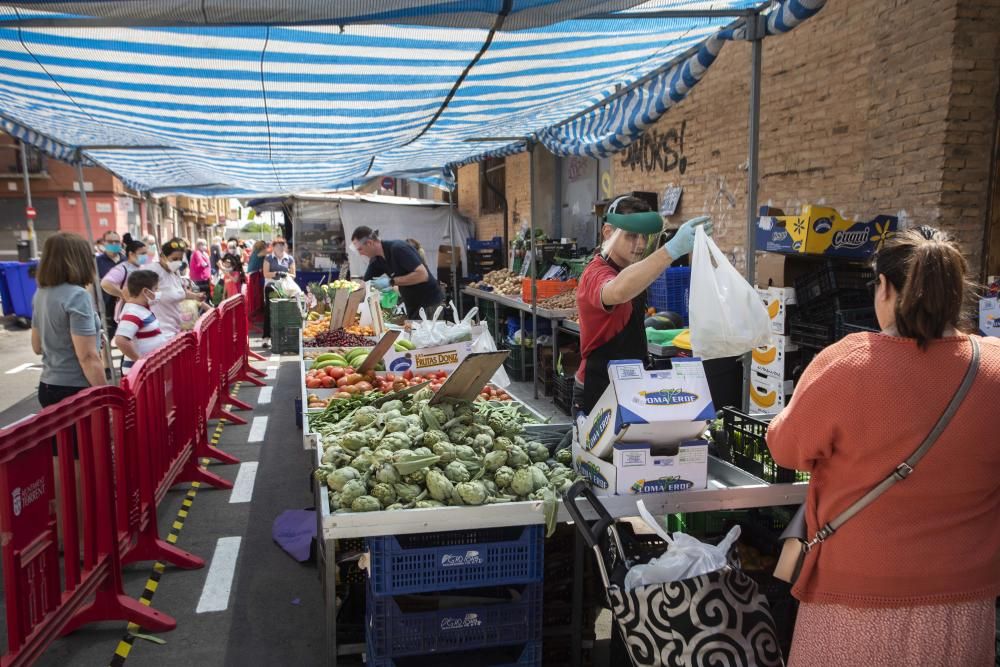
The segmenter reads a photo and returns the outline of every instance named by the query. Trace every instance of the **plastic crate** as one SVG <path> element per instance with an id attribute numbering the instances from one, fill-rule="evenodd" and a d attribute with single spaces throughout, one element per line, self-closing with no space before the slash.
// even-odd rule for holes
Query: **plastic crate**
<path id="1" fill-rule="evenodd" d="M 868 308 L 843 310 L 836 312 L 835 333 L 835 338 L 838 340 L 851 333 L 866 332 L 879 332 L 877 317 L 874 308 L 870 307 Z"/>
<path id="2" fill-rule="evenodd" d="M 572 407 L 574 380 L 574 376 L 564 376 L 556 374 L 553 380 L 553 401 L 557 407 L 561 409 L 566 415 L 572 415 Z"/>
<path id="3" fill-rule="evenodd" d="M 648 288 L 649 304 L 658 311 L 669 311 L 677 313 L 683 318 L 684 325 L 688 324 L 691 271 L 690 267 L 672 267 L 663 272 Z"/>
<path id="4" fill-rule="evenodd" d="M 533 583 L 541 579 L 543 550 L 542 527 L 537 525 L 477 530 L 467 530 L 367 538 L 367 547 L 369 551 L 372 588 L 376 595 L 395 595 L 508 584 Z"/>
<path id="5" fill-rule="evenodd" d="M 802 347 L 817 350 L 821 350 L 834 342 L 834 323 L 824 324 L 817 324 L 797 318 L 792 320 L 789 325 L 789 336 L 794 343 Z"/>
<path id="6" fill-rule="evenodd" d="M 272 321 L 271 332 L 271 351 L 275 354 L 297 354 L 299 351 L 299 345 L 300 325 L 292 326 L 280 326 Z"/>
<path id="7" fill-rule="evenodd" d="M 732 407 L 723 407 L 723 425 L 728 453 L 728 458 L 734 465 L 770 483 L 790 483 L 809 480 L 809 474 L 778 466 L 774 461 L 766 445 L 766 434 L 768 422 L 746 414 Z"/>
<path id="8" fill-rule="evenodd" d="M 856 264 L 828 262 L 823 268 L 800 277 L 795 280 L 796 299 L 800 308 L 806 307 L 817 299 L 833 295 L 839 291 L 852 290 L 864 292 L 868 290 L 868 283 L 874 279 L 874 271 L 870 267 Z"/>
<path id="9" fill-rule="evenodd" d="M 562 280 L 547 280 L 537 279 L 535 282 L 535 290 L 537 302 L 558 295 L 576 288 L 578 282 L 574 279 Z M 530 278 L 522 278 L 522 300 L 526 303 L 531 303 L 532 289 L 532 282 Z"/>
<path id="10" fill-rule="evenodd" d="M 532 353 L 532 348 L 514 344 L 507 341 L 507 348 L 511 353 L 504 362 L 504 366 L 513 381 L 521 382 L 529 380 L 533 377 L 534 371 Z M 522 373 L 521 360 L 524 356 L 524 369 Z"/>
<path id="11" fill-rule="evenodd" d="M 535 641 L 520 645 L 516 645 L 445 654 L 437 653 L 425 656 L 413 656 L 399 659 L 385 658 L 381 659 L 373 657 L 369 646 L 365 664 L 371 667 L 443 667 L 449 665 L 462 665 L 466 667 L 508 667 L 531 666 L 540 667 L 542 663 L 542 641 Z"/>
<path id="12" fill-rule="evenodd" d="M 496 236 L 489 240 L 479 240 L 471 238 L 467 239 L 467 250 L 476 251 L 502 249 L 503 245 L 502 237 Z"/>
<path id="13" fill-rule="evenodd" d="M 303 317 L 296 300 L 286 299 L 278 299 L 269 301 L 271 321 L 272 326 L 287 327 L 292 326 L 301 327 Z"/>
<path id="14" fill-rule="evenodd" d="M 454 593 L 395 597 L 368 594 L 366 620 L 368 629 L 367 640 L 369 655 L 375 658 L 397 658 L 402 656 L 452 652 L 530 642 L 541 639 L 543 590 L 541 582 L 517 587 L 501 587 Z M 467 595 L 472 601 L 466 605 L 460 601 Z"/>
<path id="15" fill-rule="evenodd" d="M 843 290 L 829 296 L 820 298 L 804 306 L 798 308 L 801 317 L 808 321 L 818 323 L 834 323 L 836 312 L 842 310 L 869 309 L 873 308 L 873 300 L 870 292 L 857 290 Z"/>

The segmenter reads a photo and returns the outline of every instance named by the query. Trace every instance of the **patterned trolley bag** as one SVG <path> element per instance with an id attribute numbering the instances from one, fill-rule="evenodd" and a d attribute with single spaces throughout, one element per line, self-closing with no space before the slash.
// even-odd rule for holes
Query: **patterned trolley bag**
<path id="1" fill-rule="evenodd" d="M 759 594 L 756 583 L 734 564 L 721 570 L 685 580 L 641 587 L 626 592 L 623 582 L 628 569 L 640 561 L 630 560 L 615 522 L 585 482 L 576 482 L 567 494 L 564 504 L 589 547 L 594 551 L 610 607 L 632 663 L 636 667 L 780 667 L 784 664 L 769 606 L 764 596 Z M 585 500 L 599 519 L 591 526 L 584 518 L 578 499 Z"/>

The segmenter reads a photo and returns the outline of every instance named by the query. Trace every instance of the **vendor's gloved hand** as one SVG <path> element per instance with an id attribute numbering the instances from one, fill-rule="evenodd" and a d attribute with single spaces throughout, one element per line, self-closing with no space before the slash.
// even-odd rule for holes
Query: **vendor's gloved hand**
<path id="1" fill-rule="evenodd" d="M 287 273 L 285 272 L 280 271 L 275 273 L 275 278 L 281 280 L 279 279 L 284 279 L 287 275 Z"/>
<path id="2" fill-rule="evenodd" d="M 380 291 L 384 291 L 389 289 L 391 284 L 389 276 L 385 275 L 379 277 L 372 281 L 372 286 Z"/>
<path id="3" fill-rule="evenodd" d="M 706 233 L 711 237 L 713 229 L 713 224 L 710 217 L 706 216 L 700 216 L 685 222 L 678 230 L 671 240 L 666 243 L 664 247 L 670 257 L 676 260 L 690 253 L 693 248 L 696 227 L 703 225 Z"/>

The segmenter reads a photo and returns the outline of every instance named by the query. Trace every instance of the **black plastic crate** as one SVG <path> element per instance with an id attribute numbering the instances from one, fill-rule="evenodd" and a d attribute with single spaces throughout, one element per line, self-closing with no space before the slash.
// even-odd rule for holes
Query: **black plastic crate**
<path id="1" fill-rule="evenodd" d="M 869 309 L 873 307 L 873 301 L 870 292 L 866 290 L 842 290 L 827 296 L 821 297 L 798 309 L 799 315 L 804 320 L 816 323 L 832 323 L 835 319 L 836 312 L 842 310 Z"/>
<path id="2" fill-rule="evenodd" d="M 854 309 L 838 311 L 836 315 L 835 334 L 837 341 L 850 333 L 866 332 L 878 332 L 879 328 L 876 314 L 873 307 L 868 308 Z"/>
<path id="3" fill-rule="evenodd" d="M 505 347 L 511 352 L 503 364 L 508 374 L 513 381 L 528 381 L 534 376 L 534 370 L 532 352 L 532 348 L 519 345 L 513 343 L 508 340 Z M 521 367 L 521 359 L 524 358 L 524 368 L 523 373 Z"/>
<path id="4" fill-rule="evenodd" d="M 832 322 L 828 324 L 820 324 L 806 321 L 796 317 L 789 323 L 789 335 L 793 342 L 802 347 L 817 350 L 821 350 L 834 342 L 834 326 Z"/>
<path id="5" fill-rule="evenodd" d="M 723 407 L 723 428 L 729 460 L 738 467 L 770 483 L 790 483 L 808 480 L 809 474 L 778 466 L 774 461 L 767 447 L 766 436 L 768 421 L 748 415 L 733 407 Z"/>
<path id="6" fill-rule="evenodd" d="M 796 300 L 800 308 L 805 308 L 818 299 L 833 295 L 844 290 L 867 291 L 869 282 L 874 279 L 874 271 L 869 266 L 839 262 L 827 262 L 823 268 L 795 279 Z"/>

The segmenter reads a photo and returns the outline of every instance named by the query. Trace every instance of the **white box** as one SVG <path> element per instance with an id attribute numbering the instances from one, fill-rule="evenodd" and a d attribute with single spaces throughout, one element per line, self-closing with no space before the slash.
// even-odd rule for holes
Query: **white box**
<path id="1" fill-rule="evenodd" d="M 749 395 L 749 409 L 752 414 L 762 413 L 767 414 L 777 414 L 781 412 L 790 400 L 794 385 L 791 380 L 781 381 L 757 372 L 751 372 Z"/>
<path id="2" fill-rule="evenodd" d="M 391 351 L 386 353 L 383 359 L 387 371 L 400 372 L 411 370 L 415 373 L 444 370 L 453 371 L 472 351 L 472 343 L 467 341 L 442 346 L 399 352 Z"/>
<path id="3" fill-rule="evenodd" d="M 758 287 L 757 291 L 767 309 L 771 322 L 771 329 L 773 333 L 780 335 L 786 335 L 788 331 L 789 320 L 788 315 L 788 307 L 796 304 L 796 296 L 794 287 L 776 287 L 762 288 Z"/>
<path id="4" fill-rule="evenodd" d="M 619 360 L 608 363 L 610 384 L 582 424 L 579 439 L 583 448 L 599 458 L 611 459 L 614 442 L 644 442 L 656 444 L 673 444 L 699 437 L 705 430 L 707 421 L 716 417 L 704 368 L 700 360 L 675 358 L 671 370 L 646 371 L 639 360 Z"/>
<path id="5" fill-rule="evenodd" d="M 1000 298 L 995 297 L 993 298 L 984 298 L 980 299 L 979 317 L 979 328 L 983 334 L 989 336 L 1000 337 Z"/>
<path id="6" fill-rule="evenodd" d="M 682 491 L 707 488 L 708 443 L 703 440 L 688 440 L 675 445 L 651 445 L 647 443 L 617 443 L 613 445 L 613 456 L 610 462 L 599 458 L 581 448 L 574 439 L 573 452 L 574 467 L 580 475 L 588 480 L 597 495 L 631 495 Z"/>
<path id="7" fill-rule="evenodd" d="M 798 352 L 799 348 L 786 336 L 772 336 L 772 345 L 756 348 L 751 353 L 752 363 L 751 367 L 753 372 L 762 374 L 777 380 L 786 380 L 786 374 L 789 355 Z"/>

